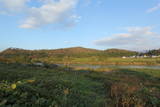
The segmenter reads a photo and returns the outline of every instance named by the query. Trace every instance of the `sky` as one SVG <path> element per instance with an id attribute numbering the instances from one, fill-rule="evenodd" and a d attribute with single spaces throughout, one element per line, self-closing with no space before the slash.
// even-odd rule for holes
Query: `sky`
<path id="1" fill-rule="evenodd" d="M 103 49 L 116 48 L 132 50 L 140 51 L 144 50 L 155 49 L 159 49 L 160 47 L 160 0 L 0 0 L 0 51 L 10 47 L 28 49 L 55 49 L 60 48 L 75 47 L 79 46 L 88 48 Z"/>

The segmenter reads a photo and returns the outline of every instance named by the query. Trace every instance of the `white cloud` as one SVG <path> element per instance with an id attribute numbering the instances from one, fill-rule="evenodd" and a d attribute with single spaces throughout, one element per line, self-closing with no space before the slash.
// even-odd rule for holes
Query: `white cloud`
<path id="1" fill-rule="evenodd" d="M 22 11 L 25 7 L 26 9 L 26 3 L 30 0 L 0 0 L 0 11 L 7 12 L 5 13 L 12 12 L 17 12 Z"/>
<path id="2" fill-rule="evenodd" d="M 127 33 L 123 33 L 115 34 L 110 37 L 109 37 L 102 39 L 94 41 L 94 44 L 100 46 L 107 46 L 113 48 L 120 48 L 134 50 L 146 50 L 151 49 L 160 48 L 160 44 L 159 42 L 160 38 L 160 34 L 158 34 L 152 31 L 152 27 L 130 27 L 128 28 L 127 29 Z"/>
<path id="3" fill-rule="evenodd" d="M 56 2 L 50 2 L 52 1 L 46 3 L 40 7 L 34 7 L 30 8 L 29 13 L 29 15 L 24 22 L 20 27 L 23 28 L 35 28 L 48 24 L 67 23 L 65 22 L 68 21 L 69 21 L 74 18 L 70 16 L 74 16 L 70 13 L 71 11 L 74 7 L 75 6 L 77 1 L 75 0 L 61 0 Z"/>
<path id="4" fill-rule="evenodd" d="M 154 6 L 154 7 L 147 10 L 147 13 L 151 13 L 160 9 L 160 2 L 158 5 Z"/>
<path id="5" fill-rule="evenodd" d="M 73 26 L 74 21 L 76 24 L 77 20 L 81 19 L 79 17 L 79 16 L 74 14 L 73 11 L 77 4 L 78 0 L 38 0 L 35 2 L 39 2 L 42 4 L 39 7 L 35 6 L 30 7 L 32 6 L 27 5 L 27 2 L 33 2 L 33 0 L 0 0 L 0 6 L 2 6 L 1 10 L 3 10 L 4 11 L 0 13 L 9 12 L 18 12 L 22 11 L 20 12 L 27 15 L 26 16 L 24 20 L 23 20 L 21 25 L 19 26 L 22 28 L 35 28 L 50 24 L 55 24 L 55 25 L 59 24 L 64 25 L 62 24 L 72 25 L 70 24 L 71 22 Z"/>

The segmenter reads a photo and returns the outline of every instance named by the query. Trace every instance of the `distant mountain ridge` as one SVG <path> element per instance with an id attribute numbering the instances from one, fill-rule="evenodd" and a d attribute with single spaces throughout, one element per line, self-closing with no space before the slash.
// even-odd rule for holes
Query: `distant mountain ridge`
<path id="1" fill-rule="evenodd" d="M 24 49 L 18 48 L 7 48 L 7 49 L 2 51 L 2 52 L 13 51 L 24 51 L 22 52 L 29 51 L 57 51 L 61 52 L 62 50 L 65 51 L 78 51 L 93 52 L 107 51 L 111 51 L 109 52 L 114 51 L 126 51 L 135 52 L 137 51 L 133 51 L 122 49 L 118 49 L 114 48 L 103 50 L 94 49 L 90 48 L 78 47 L 69 47 L 71 48 L 66 48 L 52 49 L 45 49 L 31 50 Z"/>
<path id="2" fill-rule="evenodd" d="M 104 50 L 93 49 L 89 48 L 79 47 L 70 47 L 72 48 L 68 48 L 52 49 L 47 49 L 33 50 L 29 50 L 17 48 L 9 48 L 5 50 L 0 52 L 0 56 L 4 56 L 9 55 L 9 56 L 20 55 L 24 54 L 25 55 L 38 55 L 39 57 L 43 56 L 56 55 L 60 55 L 64 56 L 68 55 L 73 56 L 71 55 L 75 56 L 73 55 L 80 56 L 86 56 L 84 55 L 91 56 L 102 56 L 115 57 L 130 56 L 139 54 L 144 55 L 160 55 L 160 49 L 156 49 L 147 51 L 142 53 L 134 51 L 127 50 L 123 49 L 116 49 L 116 48 Z"/>
<path id="3" fill-rule="evenodd" d="M 118 64 L 122 63 L 121 61 L 122 57 L 125 56 L 127 57 L 139 55 L 151 55 L 155 53 L 158 54 L 160 54 L 160 50 L 157 50 L 149 51 L 145 53 L 140 53 L 135 51 L 131 51 L 122 49 L 114 49 L 100 50 L 87 48 L 79 47 L 73 47 L 69 48 L 53 49 L 47 50 L 48 49 L 36 50 L 28 50 L 16 48 L 9 48 L 1 52 L 0 53 L 0 62 L 13 63 L 17 63 L 32 64 L 36 62 L 42 62 L 50 64 L 59 63 L 78 63 L 85 64 L 83 63 L 90 64 L 103 64 Z M 115 58 L 120 58 L 117 60 L 112 60 Z M 133 62 L 129 59 L 127 59 L 131 61 L 129 63 L 133 64 Z M 126 63 L 125 60 L 123 63 Z M 143 61 L 140 63 L 144 63 Z"/>
<path id="4" fill-rule="evenodd" d="M 94 53 L 99 54 L 97 53 L 101 54 L 99 53 L 108 54 L 106 53 L 110 54 L 114 54 L 119 53 L 124 54 L 128 53 L 130 54 L 134 54 L 138 53 L 136 51 L 132 51 L 121 49 L 114 49 L 100 50 L 88 48 L 80 47 L 73 47 L 69 48 L 64 48 L 56 49 L 44 50 L 46 49 L 38 50 L 28 50 L 17 48 L 9 48 L 1 52 L 0 53 L 4 55 L 7 54 L 27 54 L 25 53 L 32 54 L 40 53 L 53 54 L 82 54 L 86 53 L 91 54 L 96 54 Z"/>

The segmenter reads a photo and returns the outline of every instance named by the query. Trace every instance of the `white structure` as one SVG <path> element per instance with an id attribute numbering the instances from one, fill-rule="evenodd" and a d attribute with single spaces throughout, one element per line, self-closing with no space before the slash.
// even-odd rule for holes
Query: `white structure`
<path id="1" fill-rule="evenodd" d="M 121 57 L 124 59 L 126 59 L 126 56 Z"/>

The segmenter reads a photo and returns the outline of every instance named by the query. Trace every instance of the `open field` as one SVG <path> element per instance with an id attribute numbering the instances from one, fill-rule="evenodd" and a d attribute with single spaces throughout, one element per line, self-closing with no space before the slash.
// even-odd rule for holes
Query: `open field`
<path id="1" fill-rule="evenodd" d="M 98 65 L 96 64 L 103 65 L 160 65 L 160 58 L 128 58 L 124 59 L 119 57 L 118 58 L 114 57 L 113 58 L 107 57 L 101 58 L 91 57 L 87 57 L 85 58 L 72 58 L 68 60 L 65 61 L 65 60 L 56 59 L 55 57 L 55 59 L 53 58 L 55 62 L 55 63 L 66 64 L 93 64 Z M 43 59 L 39 59 L 43 62 L 43 61 L 46 62 L 44 61 L 48 62 L 47 61 Z"/>
<path id="2" fill-rule="evenodd" d="M 160 104 L 160 70 L 144 69 L 121 69 L 111 68 L 107 70 L 113 72 L 99 72 L 91 70 L 74 70 L 67 68 L 62 68 L 60 67 L 53 69 L 41 67 L 26 66 L 22 66 L 15 64 L 0 64 L 0 106 L 5 107 L 158 107 Z"/>

